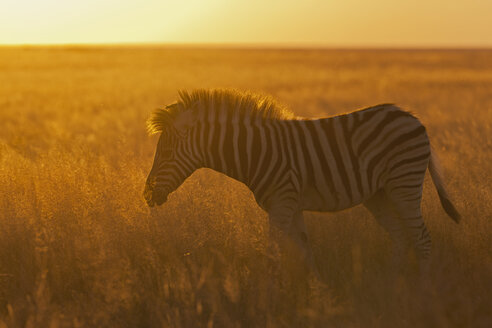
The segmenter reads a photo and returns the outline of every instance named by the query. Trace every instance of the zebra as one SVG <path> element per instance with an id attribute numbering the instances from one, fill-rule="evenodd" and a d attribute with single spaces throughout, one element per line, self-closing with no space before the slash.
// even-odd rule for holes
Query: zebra
<path id="1" fill-rule="evenodd" d="M 309 242 L 302 211 L 334 212 L 363 204 L 388 233 L 393 241 L 393 258 L 398 264 L 413 245 L 421 270 L 428 268 L 431 250 L 431 238 L 421 215 L 421 202 L 424 177 L 428 168 L 445 212 L 458 224 L 460 215 L 450 200 L 443 183 L 437 158 L 431 148 L 426 129 L 414 115 L 392 104 L 383 104 L 328 118 L 308 119 L 298 117 L 271 97 L 228 89 L 200 89 L 189 92 L 179 91 L 179 101 L 153 112 L 147 123 L 149 134 L 161 133 L 156 148 L 154 162 L 145 184 L 144 197 L 150 207 L 163 204 L 170 193 L 176 190 L 195 170 L 204 167 L 220 172 L 245 184 L 252 191 L 257 203 L 268 213 L 271 236 L 280 234 L 296 244 L 307 266 L 317 272 Z"/>

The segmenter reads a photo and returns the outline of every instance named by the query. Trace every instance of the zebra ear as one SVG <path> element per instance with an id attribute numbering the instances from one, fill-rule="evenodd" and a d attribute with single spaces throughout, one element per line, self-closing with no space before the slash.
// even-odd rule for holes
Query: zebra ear
<path id="1" fill-rule="evenodd" d="M 197 115 L 196 111 L 192 108 L 179 113 L 174 121 L 174 125 L 177 131 L 181 132 L 185 132 L 187 130 L 192 126 L 193 126 L 196 121 L 197 117 Z"/>

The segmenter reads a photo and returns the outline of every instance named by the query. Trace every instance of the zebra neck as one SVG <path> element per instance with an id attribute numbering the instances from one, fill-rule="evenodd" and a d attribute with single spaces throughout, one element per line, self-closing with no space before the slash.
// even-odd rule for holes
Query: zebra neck
<path id="1" fill-rule="evenodd" d="M 250 124 L 243 122 L 234 124 L 230 122 L 225 124 L 204 125 L 205 130 L 199 142 L 201 147 L 204 167 L 209 168 L 249 185 L 248 183 L 251 179 L 251 171 L 253 166 L 252 159 L 255 153 L 260 152 L 264 141 L 264 136 L 265 126 L 261 124 Z"/>

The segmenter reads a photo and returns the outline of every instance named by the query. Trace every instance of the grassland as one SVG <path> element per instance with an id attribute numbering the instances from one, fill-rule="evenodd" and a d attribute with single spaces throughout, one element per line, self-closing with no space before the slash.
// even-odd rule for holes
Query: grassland
<path id="1" fill-rule="evenodd" d="M 492 326 L 492 51 L 413 51 L 181 49 L 161 47 L 111 48 L 7 48 L 0 48 L 0 327 L 478 327 Z M 231 87 L 272 94 L 297 114 L 308 117 L 328 116 L 383 102 L 393 102 L 415 113 L 426 124 L 431 140 L 441 159 L 450 194 L 464 217 L 460 226 L 453 223 L 442 210 L 431 182 L 425 181 L 423 214 L 433 237 L 434 254 L 429 286 L 424 291 L 418 289 L 411 269 L 395 284 L 389 283 L 391 243 L 385 233 L 362 206 L 334 214 L 306 213 L 306 220 L 324 284 L 280 279 L 272 283 L 268 276 L 267 219 L 245 186 L 211 170 L 198 170 L 160 209 L 147 209 L 141 194 L 146 176 L 151 166 L 156 137 L 146 135 L 145 121 L 152 110 L 176 100 L 176 89 Z"/>

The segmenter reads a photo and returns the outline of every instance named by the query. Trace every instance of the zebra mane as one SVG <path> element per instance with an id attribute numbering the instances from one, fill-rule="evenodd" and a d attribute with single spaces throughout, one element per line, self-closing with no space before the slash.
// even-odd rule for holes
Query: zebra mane
<path id="1" fill-rule="evenodd" d="M 241 116 L 258 116 L 264 120 L 278 120 L 295 119 L 296 117 L 293 113 L 284 106 L 276 102 L 272 97 L 263 95 L 255 94 L 251 92 L 244 92 L 233 89 L 198 89 L 190 92 L 183 90 L 179 91 L 179 98 L 177 102 L 160 109 L 155 110 L 147 122 L 147 126 L 149 134 L 153 134 L 165 131 L 173 128 L 174 121 L 179 114 L 195 106 L 201 110 L 206 110 L 212 108 L 220 114 L 220 112 L 226 111 L 230 114 L 238 114 Z"/>

